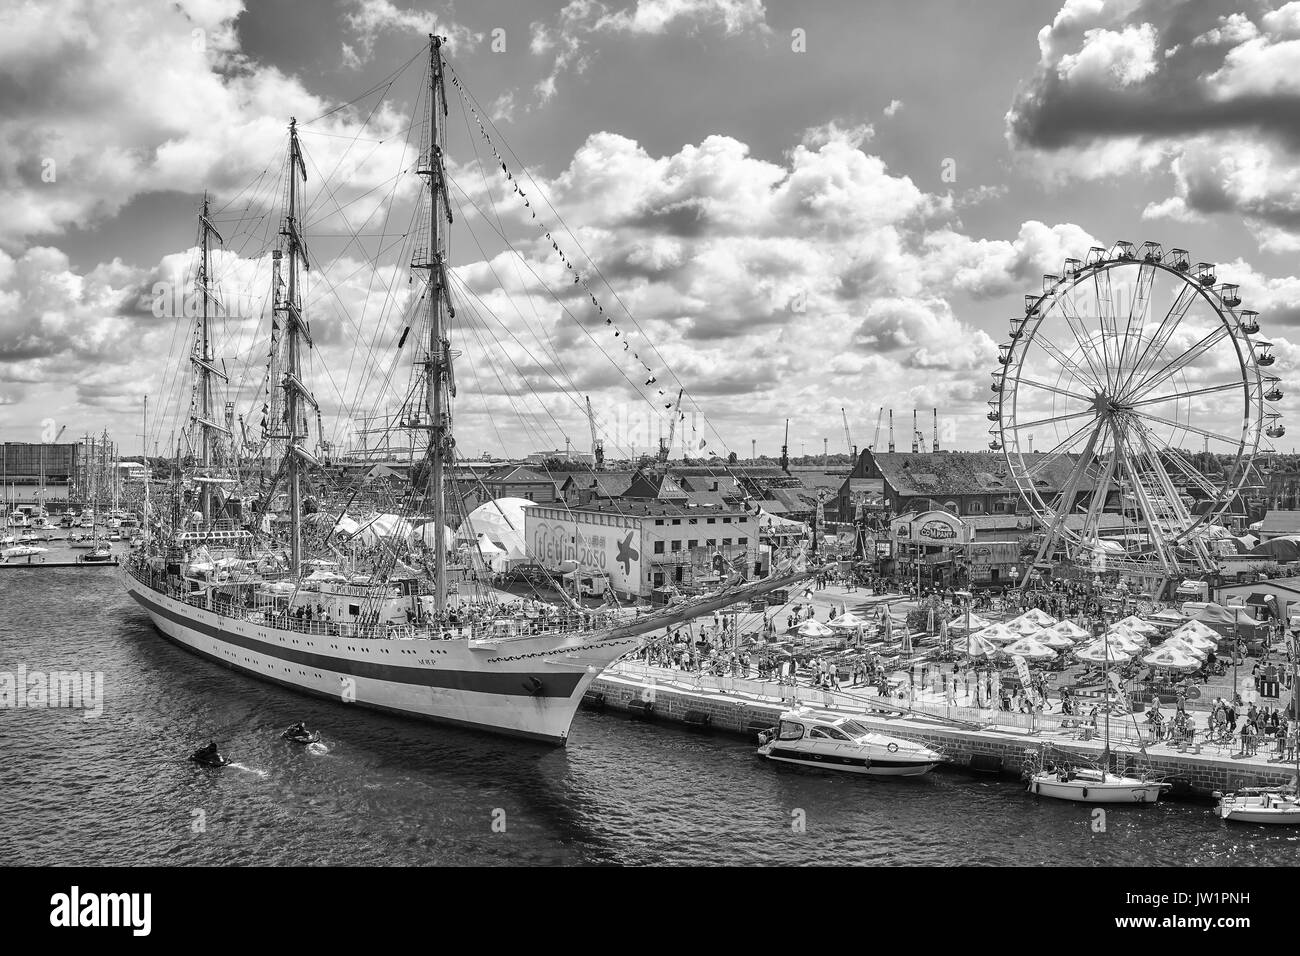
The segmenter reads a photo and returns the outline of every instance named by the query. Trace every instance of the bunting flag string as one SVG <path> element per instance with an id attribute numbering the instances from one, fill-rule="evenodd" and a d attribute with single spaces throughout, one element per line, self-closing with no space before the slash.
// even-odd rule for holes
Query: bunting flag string
<path id="1" fill-rule="evenodd" d="M 473 118 L 481 136 L 501 169 L 507 183 L 529 211 L 531 219 L 539 219 L 525 190 L 521 189 L 505 158 L 498 149 L 483 121 L 483 117 L 468 95 L 456 74 L 452 70 L 451 79 L 461 98 L 462 104 Z M 591 287 L 587 276 L 577 269 L 551 231 L 543 221 L 539 221 L 539 228 L 564 267 L 573 274 L 573 285 L 580 285 L 600 316 L 605 316 L 605 325 L 614 329 L 614 338 L 623 338 L 623 352 L 630 351 L 630 339 L 635 330 L 625 332 L 616 326 L 612 318 L 604 314 L 603 306 Z M 637 352 L 632 352 L 633 356 L 650 375 L 646 387 L 658 383 L 652 366 L 642 360 Z M 657 389 L 659 397 L 665 396 L 664 389 Z M 671 409 L 672 405 L 664 406 Z"/>

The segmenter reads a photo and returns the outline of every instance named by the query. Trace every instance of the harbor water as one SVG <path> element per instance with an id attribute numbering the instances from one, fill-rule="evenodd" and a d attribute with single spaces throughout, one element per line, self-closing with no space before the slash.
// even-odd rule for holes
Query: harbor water
<path id="1" fill-rule="evenodd" d="M 1269 865 L 1294 863 L 1300 835 L 1224 824 L 1205 802 L 1110 808 L 1100 820 L 1091 807 L 1034 799 L 1016 781 L 941 769 L 922 778 L 898 781 L 785 770 L 761 762 L 749 741 L 631 720 L 617 714 L 578 713 L 567 748 L 555 749 L 382 715 L 303 696 L 226 670 L 167 643 L 123 594 L 114 569 L 44 569 L 0 574 L 0 673 L 73 671 L 103 674 L 103 714 L 87 719 L 82 710 L 24 706 L 0 711 L 0 817 L 6 824 L 0 864 L 305 864 L 366 865 L 695 864 Z M 235 763 L 220 770 L 203 769 L 185 758 L 211 738 Z M 322 732 L 322 744 L 303 749 L 280 739 L 281 730 L 299 719 Z"/>

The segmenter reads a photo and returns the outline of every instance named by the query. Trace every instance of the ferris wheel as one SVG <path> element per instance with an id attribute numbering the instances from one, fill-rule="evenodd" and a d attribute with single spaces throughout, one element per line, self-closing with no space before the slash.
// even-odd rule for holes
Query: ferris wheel
<path id="1" fill-rule="evenodd" d="M 1257 487 L 1256 457 L 1286 431 L 1273 404 L 1283 397 L 1271 344 L 1259 337 L 1258 312 L 1242 308 L 1237 285 L 1218 283 L 1213 263 L 1192 263 L 1186 250 L 1119 242 L 1110 249 L 1092 247 L 1084 260 L 1067 258 L 1061 275 L 1044 275 L 1041 293 L 1026 295 L 1024 314 L 1013 319 L 1008 342 L 1000 346 L 989 406 L 991 449 L 1004 452 L 1010 483 L 1047 533 L 1024 580 L 1062 555 L 1075 566 L 1140 573 L 1161 589 L 1173 578 L 1214 568 L 1209 544 L 1233 501 Z"/>

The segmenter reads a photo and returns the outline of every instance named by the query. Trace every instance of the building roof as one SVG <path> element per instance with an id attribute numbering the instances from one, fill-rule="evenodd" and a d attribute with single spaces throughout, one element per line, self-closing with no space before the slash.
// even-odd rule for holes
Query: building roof
<path id="1" fill-rule="evenodd" d="M 1286 510 L 1267 510 L 1259 530 L 1263 534 L 1285 534 L 1300 533 L 1300 511 Z"/>
<path id="2" fill-rule="evenodd" d="M 508 465 L 482 478 L 482 482 L 505 483 L 555 483 L 553 478 L 522 465 Z"/>
<path id="3" fill-rule="evenodd" d="M 594 500 L 587 504 L 568 507 L 562 504 L 539 504 L 527 510 L 532 511 L 538 508 L 550 508 L 575 513 L 599 513 L 646 517 L 661 517 L 731 516 L 747 514 L 742 506 L 685 505 L 669 501 L 647 501 L 621 499 L 604 501 Z M 752 510 L 747 516 L 756 517 Z"/>
<path id="4" fill-rule="evenodd" d="M 937 496 L 1004 493 L 1019 496 L 1002 454 L 987 452 L 886 453 L 866 452 L 872 456 L 885 483 L 901 497 L 933 497 Z M 1060 455 L 1046 462 L 1037 481 L 1042 491 L 1060 490 L 1064 486 L 1076 464 L 1076 455 Z M 1086 475 L 1079 481 L 1078 492 L 1084 492 L 1093 489 L 1093 480 Z M 1023 456 L 1030 463 L 1047 460 L 1050 456 L 1041 453 Z"/>

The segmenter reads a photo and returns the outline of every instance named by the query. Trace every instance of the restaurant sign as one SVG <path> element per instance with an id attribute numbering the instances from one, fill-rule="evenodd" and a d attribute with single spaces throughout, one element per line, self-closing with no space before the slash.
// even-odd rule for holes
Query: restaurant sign
<path id="1" fill-rule="evenodd" d="M 973 537 L 973 529 L 956 516 L 944 511 L 929 511 L 918 514 L 902 515 L 891 523 L 891 534 L 894 540 L 930 546 L 948 546 L 968 543 Z"/>

